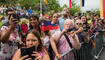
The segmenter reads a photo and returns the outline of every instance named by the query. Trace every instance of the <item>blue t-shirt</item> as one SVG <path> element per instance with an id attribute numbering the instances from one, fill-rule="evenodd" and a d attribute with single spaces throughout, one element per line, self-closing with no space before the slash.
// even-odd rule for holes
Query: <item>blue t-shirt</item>
<path id="1" fill-rule="evenodd" d="M 32 9 L 29 9 L 28 11 L 31 15 L 33 13 Z"/>
<path id="2" fill-rule="evenodd" d="M 60 27 L 61 32 L 64 28 L 65 19 L 63 18 L 58 18 L 58 22 Z"/>

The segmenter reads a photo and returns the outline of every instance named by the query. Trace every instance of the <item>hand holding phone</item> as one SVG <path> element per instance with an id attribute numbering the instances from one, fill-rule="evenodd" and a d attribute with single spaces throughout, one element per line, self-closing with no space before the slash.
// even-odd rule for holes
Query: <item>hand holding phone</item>
<path id="1" fill-rule="evenodd" d="M 32 56 L 35 56 L 35 60 L 42 60 L 42 59 L 41 55 L 37 52 L 33 52 Z"/>
<path id="2" fill-rule="evenodd" d="M 18 24 L 18 20 L 17 19 L 13 19 L 12 21 L 14 25 L 17 25 Z"/>
<path id="3" fill-rule="evenodd" d="M 30 55 L 25 59 L 30 58 L 35 59 L 35 56 L 32 56 L 32 55 L 35 50 L 35 46 L 31 46 L 33 47 L 25 48 L 21 48 L 21 56 Z"/>
<path id="4" fill-rule="evenodd" d="M 10 22 L 10 27 L 13 31 L 14 29 L 14 27 L 15 29 L 18 24 L 18 21 L 14 19 L 13 18 Z"/>

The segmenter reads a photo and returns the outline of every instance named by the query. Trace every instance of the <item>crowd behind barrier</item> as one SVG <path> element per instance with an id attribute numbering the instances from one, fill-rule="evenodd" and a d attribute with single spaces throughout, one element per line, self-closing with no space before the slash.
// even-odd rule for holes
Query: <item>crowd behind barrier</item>
<path id="1" fill-rule="evenodd" d="M 86 45 L 86 43 L 82 43 L 81 49 L 80 50 L 79 55 L 77 55 L 78 51 L 77 53 L 73 47 L 72 49 L 68 51 L 63 54 L 62 53 L 62 58 L 63 58 L 67 55 L 72 52 L 74 52 L 75 60 L 95 60 L 99 59 L 101 53 L 104 48 L 103 44 L 105 43 L 103 42 L 104 40 L 103 36 L 105 32 L 105 31 L 102 32 L 98 32 L 95 34 L 91 36 L 90 35 L 90 39 L 94 45 L 93 45 L 91 49 L 88 47 L 92 46 L 89 44 Z M 66 60 L 68 60 L 68 57 L 66 57 Z M 58 60 L 57 57 L 56 60 Z M 89 46 L 89 45 L 90 45 L 91 46 Z"/>
<path id="2" fill-rule="evenodd" d="M 88 15 L 77 14 L 77 16 L 73 16 L 71 15 L 69 10 L 66 8 L 63 9 L 62 12 L 58 13 L 51 12 L 50 16 L 49 16 L 45 14 L 41 18 L 38 12 L 38 14 L 34 14 L 32 9 L 33 8 L 29 7 L 29 10 L 26 10 L 24 6 L 22 10 L 19 5 L 15 7 L 16 8 L 10 7 L 3 9 L 2 13 L 3 15 L 6 14 L 6 16 L 4 16 L 0 17 L 0 21 L 2 21 L 2 26 L 0 30 L 0 60 L 11 60 L 14 55 L 15 53 L 15 58 L 13 58 L 15 60 L 17 55 L 18 55 L 18 58 L 18 59 L 23 59 L 23 57 L 21 58 L 19 56 L 16 52 L 16 49 L 20 54 L 19 48 L 22 49 L 20 48 L 26 47 L 27 42 L 32 41 L 28 44 L 32 45 L 36 45 L 34 46 L 37 47 L 37 44 L 33 44 L 32 42 L 35 42 L 31 35 L 29 34 L 32 37 L 28 39 L 26 39 L 26 38 L 29 32 L 33 33 L 33 35 L 35 34 L 37 35 L 33 36 L 39 38 L 36 33 L 32 32 L 32 30 L 38 31 L 41 39 L 38 39 L 41 41 L 38 46 L 40 46 L 36 49 L 40 52 L 38 52 L 37 60 L 39 57 L 39 60 L 44 58 L 42 57 L 45 55 L 46 55 L 48 60 L 54 60 L 54 59 L 59 60 L 57 59 L 66 60 L 94 60 L 99 58 L 100 54 L 104 48 L 103 46 L 105 43 L 105 19 L 100 19 L 98 15 L 93 15 L 95 14 L 90 12 L 90 16 Z M 19 25 L 19 23 L 21 19 L 21 23 Z M 26 21 L 28 20 L 29 22 L 27 23 Z M 43 50 L 44 52 L 46 54 L 43 54 Z M 67 37 L 65 36 L 66 34 L 67 36 Z M 42 52 L 41 53 L 41 54 L 38 53 Z M 47 58 L 45 57 L 44 57 L 45 59 Z M 70 42 L 67 41 L 69 40 Z M 45 50 L 42 49 L 44 48 Z M 46 53 L 47 51 L 47 55 Z M 49 53 L 49 57 L 48 55 Z M 50 59 L 49 58 L 50 56 Z"/>

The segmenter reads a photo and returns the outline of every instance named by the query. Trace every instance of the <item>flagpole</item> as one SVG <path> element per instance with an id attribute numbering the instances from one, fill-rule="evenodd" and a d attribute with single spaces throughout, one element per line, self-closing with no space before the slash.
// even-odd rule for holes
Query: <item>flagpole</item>
<path id="1" fill-rule="evenodd" d="M 42 17 L 42 0 L 40 0 L 40 17 Z"/>

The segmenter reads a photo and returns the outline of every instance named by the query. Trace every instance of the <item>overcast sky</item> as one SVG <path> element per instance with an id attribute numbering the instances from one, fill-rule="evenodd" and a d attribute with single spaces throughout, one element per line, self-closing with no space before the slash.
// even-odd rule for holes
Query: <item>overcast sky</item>
<path id="1" fill-rule="evenodd" d="M 99 10 L 100 6 L 100 0 L 85 0 L 85 7 L 80 8 L 83 10 L 81 11 L 85 11 L 93 9 L 97 9 L 98 8 Z M 61 6 L 63 6 L 65 4 L 69 5 L 69 0 L 58 0 Z M 75 0 L 75 2 L 78 4 L 76 5 L 80 5 L 80 0 Z"/>

